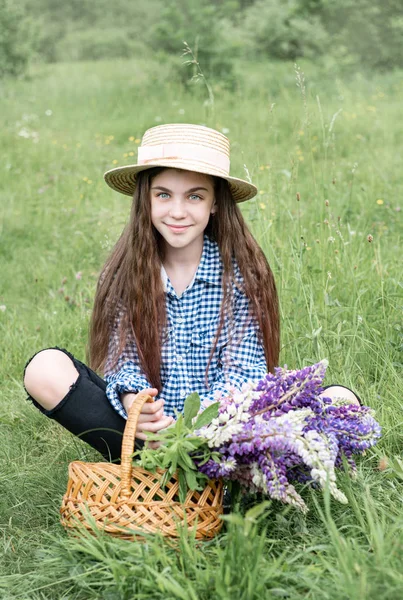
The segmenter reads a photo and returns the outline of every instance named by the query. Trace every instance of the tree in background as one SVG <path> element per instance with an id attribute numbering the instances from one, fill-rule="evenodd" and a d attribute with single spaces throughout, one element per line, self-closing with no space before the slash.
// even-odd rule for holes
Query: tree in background
<path id="1" fill-rule="evenodd" d="M 294 60 L 303 57 L 340 69 L 349 68 L 386 69 L 403 68 L 403 0 L 257 0 L 113 0 L 38 0 L 0 0 L 0 75 L 17 75 L 23 73 L 33 56 L 47 62 L 145 57 L 166 61 L 167 67 L 184 81 L 188 81 L 191 75 L 189 68 L 181 66 L 180 56 L 186 41 L 192 49 L 196 59 L 206 77 L 226 84 L 234 82 L 234 63 L 237 58 L 249 60 Z"/>
<path id="2" fill-rule="evenodd" d="M 32 58 L 35 54 L 37 47 L 36 41 L 37 37 L 37 28 L 34 22 L 26 13 L 23 6 L 12 0 L 0 0 L 0 77 L 9 76 L 17 76 L 25 72 Z"/>

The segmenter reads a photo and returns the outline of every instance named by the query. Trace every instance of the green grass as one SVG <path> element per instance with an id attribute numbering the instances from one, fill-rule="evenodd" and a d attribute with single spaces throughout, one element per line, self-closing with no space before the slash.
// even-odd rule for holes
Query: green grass
<path id="1" fill-rule="evenodd" d="M 401 222 L 403 125 L 400 117 L 403 98 L 403 74 L 397 73 L 366 79 L 358 74 L 349 81 L 304 64 L 305 84 L 290 64 L 237 65 L 238 84 L 231 92 L 214 85 L 214 107 L 204 104 L 208 94 L 202 85 L 183 89 L 172 66 L 121 61 L 39 67 L 28 81 L 5 82 L 1 89 L 0 242 L 0 481 L 0 597 L 7 599 L 231 599 L 279 598 L 325 600 L 392 600 L 401 598 L 403 583 L 403 467 L 398 458 L 402 453 L 402 337 Z M 365 402 L 375 409 L 384 431 L 380 444 L 360 460 L 356 481 L 341 473 L 339 482 L 350 501 L 346 508 L 317 492 L 303 492 L 311 509 L 306 517 L 275 503 L 255 522 L 243 509 L 227 522 L 225 531 L 212 542 L 200 544 L 183 534 L 178 550 L 156 537 L 144 544 L 118 541 L 101 535 L 69 538 L 58 523 L 58 510 L 66 485 L 69 460 L 95 458 L 94 452 L 42 416 L 26 402 L 21 380 L 24 364 L 38 348 L 55 345 L 63 346 L 84 360 L 88 322 L 97 276 L 106 256 L 128 217 L 130 199 L 113 192 L 103 182 L 102 173 L 115 164 L 136 162 L 136 140 L 150 125 L 177 121 L 199 123 L 227 130 L 232 144 L 232 174 L 245 177 L 244 163 L 260 193 L 242 209 L 274 269 L 281 299 L 282 329 L 281 363 L 295 367 L 326 357 L 330 361 L 327 380 L 355 388 Z"/>

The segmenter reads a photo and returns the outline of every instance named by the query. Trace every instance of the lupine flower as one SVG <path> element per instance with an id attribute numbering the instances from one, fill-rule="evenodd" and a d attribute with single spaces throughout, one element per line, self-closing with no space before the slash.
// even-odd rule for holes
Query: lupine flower
<path id="1" fill-rule="evenodd" d="M 352 455 L 362 453 L 377 442 L 382 431 L 369 407 L 350 404 L 348 400 L 338 399 L 334 401 L 324 396 L 322 384 L 328 361 L 323 361 L 299 370 L 276 368 L 274 374 L 269 373 L 260 382 L 246 384 L 240 392 L 232 387 L 219 397 L 218 417 L 195 433 L 204 438 L 215 457 L 200 465 L 198 469 L 211 478 L 221 477 L 238 481 L 248 491 L 261 491 L 273 498 L 293 505 L 306 512 L 307 507 L 293 485 L 297 482 L 309 482 L 314 486 L 325 488 L 340 502 L 347 503 L 345 495 L 338 489 L 336 479 L 336 468 L 341 467 L 345 459 L 354 471 L 355 465 Z"/>

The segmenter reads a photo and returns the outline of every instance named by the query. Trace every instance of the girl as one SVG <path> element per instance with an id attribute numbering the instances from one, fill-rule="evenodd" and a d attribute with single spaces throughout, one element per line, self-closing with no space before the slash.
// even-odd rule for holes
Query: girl
<path id="1" fill-rule="evenodd" d="M 222 133 L 197 125 L 172 124 L 155 127 L 145 133 L 138 154 L 138 164 L 114 169 L 105 174 L 106 183 L 115 190 L 133 197 L 130 220 L 103 268 L 98 284 L 90 327 L 89 350 L 89 368 L 63 349 L 53 348 L 39 351 L 25 367 L 24 384 L 31 400 L 43 413 L 86 441 L 112 461 L 120 457 L 121 438 L 128 410 L 136 393 L 144 390 L 157 400 L 143 407 L 136 434 L 139 446 L 146 438 L 146 432 L 156 432 L 171 425 L 176 411 L 182 411 L 185 398 L 190 392 L 198 391 L 204 407 L 229 384 L 239 389 L 246 381 L 259 379 L 278 364 L 280 343 L 278 298 L 272 272 L 262 251 L 250 233 L 237 204 L 253 197 L 258 192 L 253 184 L 229 176 L 229 141 Z M 338 388 L 330 388 L 325 395 L 338 395 Z M 105 380 L 97 375 L 96 371 L 104 372 Z"/>

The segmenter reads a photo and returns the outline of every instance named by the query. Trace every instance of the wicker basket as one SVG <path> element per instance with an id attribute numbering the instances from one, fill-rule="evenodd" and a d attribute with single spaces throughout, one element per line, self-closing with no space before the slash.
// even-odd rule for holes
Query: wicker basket
<path id="1" fill-rule="evenodd" d="M 184 504 L 179 502 L 179 483 L 175 475 L 163 489 L 160 484 L 163 470 L 152 473 L 141 468 L 132 466 L 132 456 L 138 419 L 143 403 L 154 400 L 149 396 L 140 393 L 136 397 L 129 414 L 122 441 L 121 466 L 103 462 L 98 463 L 72 462 L 69 466 L 69 479 L 66 493 L 63 498 L 61 510 L 61 524 L 67 528 L 76 528 L 82 525 L 92 532 L 95 527 L 116 536 L 127 539 L 141 538 L 141 534 L 160 532 L 165 536 L 178 537 L 182 527 L 195 528 L 195 539 L 213 538 L 220 530 L 223 522 L 220 517 L 223 511 L 223 486 L 221 481 L 209 481 L 203 491 L 188 491 Z"/>

